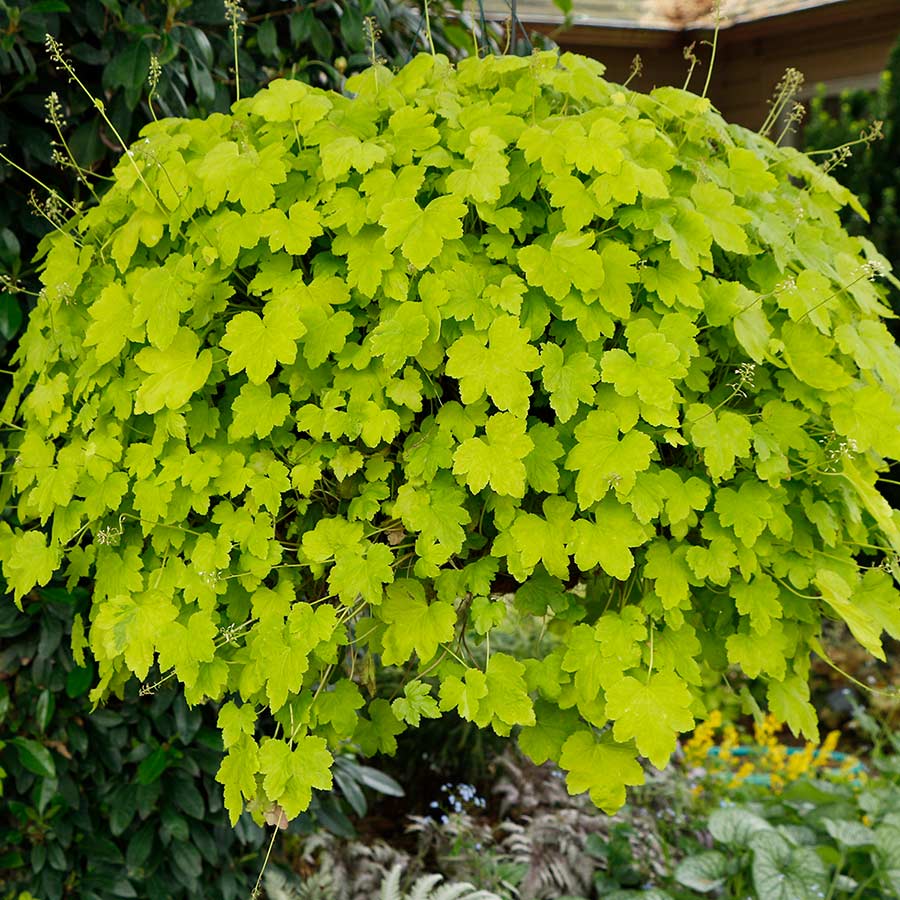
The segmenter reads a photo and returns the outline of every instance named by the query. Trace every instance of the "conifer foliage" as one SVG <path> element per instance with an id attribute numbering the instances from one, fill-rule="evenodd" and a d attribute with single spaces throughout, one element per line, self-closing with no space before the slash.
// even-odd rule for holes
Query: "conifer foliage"
<path id="1" fill-rule="evenodd" d="M 842 618 L 869 652 L 882 656 L 881 632 L 900 635 L 900 599 L 894 585 L 900 530 L 876 485 L 886 459 L 900 456 L 900 355 L 882 324 L 881 257 L 841 228 L 837 212 L 855 199 L 802 154 L 725 123 L 704 98 L 670 87 L 642 96 L 602 80 L 602 65 L 572 54 L 538 53 L 527 59 L 417 57 L 395 74 L 377 65 L 350 79 L 346 97 L 283 79 L 207 120 L 166 119 L 148 126 L 115 170 L 115 182 L 98 204 L 44 241 L 43 290 L 21 343 L 15 387 L 2 416 L 12 427 L 2 487 L 19 520 L 0 526 L 2 570 L 17 601 L 55 574 L 93 586 L 91 616 L 74 631 L 75 652 L 92 654 L 99 666 L 98 701 L 130 680 L 175 677 L 191 704 L 218 699 L 225 754 L 219 774 L 233 819 L 247 803 L 261 817 L 276 805 L 290 819 L 331 783 L 332 751 L 349 740 L 368 754 L 393 751 L 400 731 L 447 710 L 517 740 L 535 762 L 553 758 L 567 771 L 568 787 L 612 811 L 643 778 L 639 755 L 663 767 L 679 735 L 705 714 L 702 685 L 732 665 L 767 683 L 770 710 L 809 737 L 817 730 L 806 679 L 824 618 Z M 490 632 L 502 627 L 511 607 L 547 623 L 546 654 L 524 660 L 490 649 Z M 379 693 L 386 670 L 402 688 Z M 257 727 L 267 709 L 278 727 Z"/>

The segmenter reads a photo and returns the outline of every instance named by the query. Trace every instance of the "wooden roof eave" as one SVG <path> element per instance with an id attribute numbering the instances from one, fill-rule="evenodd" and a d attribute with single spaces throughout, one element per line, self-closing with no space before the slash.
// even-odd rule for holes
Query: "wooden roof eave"
<path id="1" fill-rule="evenodd" d="M 523 20 L 526 26 L 547 35 L 569 47 L 583 47 L 600 46 L 645 49 L 681 47 L 688 40 L 710 38 L 715 29 L 708 23 L 697 23 L 685 27 L 623 23 L 616 20 L 582 17 L 566 27 L 559 15 L 549 14 L 545 16 L 532 15 Z M 763 18 L 740 18 L 724 24 L 719 33 L 719 39 L 729 43 L 768 37 L 775 32 L 781 34 L 804 31 L 810 27 L 834 26 L 867 17 L 896 16 L 900 10 L 899 0 L 828 0 L 815 6 L 774 13 Z M 497 21 L 499 17 L 492 15 L 492 19 Z"/>
<path id="2" fill-rule="evenodd" d="M 774 34 L 783 35 L 806 32 L 809 28 L 838 27 L 847 23 L 870 17 L 890 16 L 895 19 L 900 11 L 900 4 L 895 0 L 833 0 L 822 5 L 803 9 L 790 10 L 758 19 L 738 19 L 719 31 L 719 39 L 729 43 L 770 37 Z M 684 34 L 703 39 L 709 39 L 715 31 L 711 25 L 706 23 L 689 26 Z"/>
<path id="3" fill-rule="evenodd" d="M 638 50 L 646 48 L 667 48 L 680 46 L 683 42 L 682 32 L 672 29 L 624 25 L 592 20 L 577 22 L 568 27 L 561 26 L 559 22 L 548 21 L 538 21 L 531 18 L 524 24 L 538 32 L 549 36 L 568 47 L 585 47 L 601 45 L 608 47 L 626 47 Z"/>

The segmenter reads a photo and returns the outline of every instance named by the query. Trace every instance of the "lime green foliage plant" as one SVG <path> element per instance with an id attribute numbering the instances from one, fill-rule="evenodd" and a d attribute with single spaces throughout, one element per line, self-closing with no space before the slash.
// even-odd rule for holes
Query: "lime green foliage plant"
<path id="1" fill-rule="evenodd" d="M 76 655 L 89 649 L 98 665 L 97 702 L 132 679 L 177 678 L 190 705 L 217 698 L 226 753 L 219 774 L 229 811 L 293 818 L 310 803 L 312 789 L 330 787 L 333 749 L 350 740 L 367 754 L 393 751 L 399 732 L 445 710 L 518 740 L 534 761 L 555 760 L 567 771 L 568 787 L 612 811 L 644 777 L 638 756 L 664 767 L 679 735 L 704 714 L 703 675 L 737 665 L 767 683 L 771 711 L 809 737 L 817 731 L 805 677 L 824 617 L 842 617 L 869 651 L 881 656 L 881 632 L 900 634 L 900 609 L 892 578 L 900 530 L 875 486 L 885 458 L 900 455 L 900 358 L 881 321 L 880 256 L 840 227 L 837 211 L 854 198 L 801 154 L 724 123 L 707 100 L 671 87 L 642 96 L 602 80 L 602 65 L 573 54 L 538 53 L 529 58 L 468 59 L 454 67 L 442 56 L 421 55 L 395 74 L 377 65 L 349 80 L 347 97 L 284 80 L 204 121 L 170 119 L 149 125 L 115 170 L 115 182 L 99 203 L 46 239 L 42 292 L 18 353 L 18 375 L 2 416 L 10 429 L 2 491 L 19 518 L 0 533 L 2 570 L 17 601 L 59 572 L 94 589 L 90 616 L 73 631 Z M 523 660 L 490 648 L 490 633 L 503 627 L 509 604 L 544 621 L 555 648 Z M 380 696 L 381 674 L 402 671 L 402 689 Z"/>

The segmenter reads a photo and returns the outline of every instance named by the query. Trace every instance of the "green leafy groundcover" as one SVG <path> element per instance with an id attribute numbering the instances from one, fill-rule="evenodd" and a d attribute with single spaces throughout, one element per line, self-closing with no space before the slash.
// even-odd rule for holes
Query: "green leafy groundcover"
<path id="1" fill-rule="evenodd" d="M 188 703 L 218 698 L 226 754 L 218 775 L 233 819 L 247 802 L 260 818 L 276 805 L 291 819 L 331 782 L 332 750 L 350 739 L 368 753 L 393 750 L 400 731 L 447 710 L 518 740 L 535 762 L 553 758 L 568 772 L 568 785 L 611 811 L 643 777 L 639 755 L 663 767 L 679 735 L 704 715 L 703 681 L 733 665 L 767 682 L 769 708 L 807 736 L 817 730 L 805 677 L 825 617 L 843 618 L 867 650 L 881 656 L 881 631 L 900 635 L 900 605 L 892 577 L 900 542 L 896 516 L 874 487 L 887 458 L 900 457 L 900 356 L 884 328 L 879 256 L 869 242 L 844 233 L 837 212 L 854 198 L 803 155 L 723 122 L 706 99 L 669 87 L 643 96 L 603 81 L 601 64 L 570 54 L 448 61 L 422 54 L 396 74 L 377 66 L 348 81 L 349 98 L 284 79 L 207 121 L 165 120 L 147 127 L 99 204 L 46 241 L 42 293 L 18 354 L 19 372 L 3 418 L 13 423 L 3 485 L 22 525 L 2 525 L 2 569 L 18 600 L 61 569 L 71 584 L 92 583 L 91 619 L 73 632 L 76 654 L 88 647 L 99 666 L 96 701 L 158 666 L 182 682 Z M 542 658 L 516 659 L 489 646 L 511 609 L 499 593 L 513 592 L 516 611 L 543 619 L 552 637 Z M 256 724 L 267 707 L 279 725 L 262 736 Z M 403 690 L 380 697 L 382 676 L 395 685 L 400 671 Z"/>

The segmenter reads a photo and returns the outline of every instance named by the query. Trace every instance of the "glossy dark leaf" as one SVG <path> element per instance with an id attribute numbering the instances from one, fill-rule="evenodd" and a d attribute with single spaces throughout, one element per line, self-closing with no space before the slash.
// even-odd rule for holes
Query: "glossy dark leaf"
<path id="1" fill-rule="evenodd" d="M 375 768 L 357 764 L 357 777 L 362 784 L 384 795 L 402 797 L 405 793 L 403 788 L 395 779 Z"/>
<path id="2" fill-rule="evenodd" d="M 174 842 L 170 848 L 170 854 L 176 870 L 187 880 L 195 880 L 200 877 L 203 867 L 202 857 L 197 849 L 188 842 Z"/>
<path id="3" fill-rule="evenodd" d="M 313 17 L 312 8 L 307 8 L 301 11 L 293 13 L 290 17 L 289 22 L 290 36 L 292 44 L 295 47 L 308 39 L 310 34 Z"/>
<path id="4" fill-rule="evenodd" d="M 39 814 L 43 815 L 52 802 L 58 799 L 59 795 L 59 785 L 57 779 L 53 778 L 45 778 L 40 781 L 35 804 Z"/>
<path id="5" fill-rule="evenodd" d="M 20 851 L 16 850 L 0 854 L 0 871 L 6 870 L 10 870 L 23 867 L 25 863 L 24 857 Z"/>
<path id="6" fill-rule="evenodd" d="M 259 26 L 257 30 L 257 40 L 260 51 L 266 56 L 271 57 L 278 57 L 278 41 L 277 30 L 273 19 L 267 17 Z"/>
<path id="7" fill-rule="evenodd" d="M 134 817 L 136 810 L 135 788 L 130 785 L 124 785 L 114 792 L 109 799 L 110 808 L 109 817 L 110 830 L 113 836 L 119 836 L 127 829 Z"/>
<path id="8" fill-rule="evenodd" d="M 340 32 L 349 49 L 360 52 L 365 46 L 365 38 L 363 26 L 363 17 L 361 11 L 352 4 L 347 4 L 344 8 L 340 22 Z"/>
<path id="9" fill-rule="evenodd" d="M 0 261 L 8 266 L 21 255 L 21 248 L 20 243 L 14 232 L 8 228 L 2 228 L 0 231 Z"/>
<path id="10" fill-rule="evenodd" d="M 52 753 L 48 748 L 34 740 L 17 736 L 9 742 L 16 747 L 20 764 L 27 770 L 45 778 L 55 778 L 56 769 Z"/>
<path id="11" fill-rule="evenodd" d="M 208 864 L 213 865 L 217 865 L 220 860 L 220 854 L 219 845 L 211 835 L 206 823 L 194 822 L 190 826 L 190 839 Z"/>
<path id="12" fill-rule="evenodd" d="M 126 852 L 126 863 L 133 874 L 145 864 L 153 847 L 156 831 L 156 823 L 151 821 L 146 823 L 137 831 L 133 835 L 129 841 Z"/>
<path id="13" fill-rule="evenodd" d="M 104 70 L 103 79 L 105 87 L 109 89 L 121 88 L 125 90 L 129 107 L 133 108 L 146 83 L 149 73 L 151 53 L 146 41 L 137 41 L 128 45 L 110 61 Z"/>
<path id="14" fill-rule="evenodd" d="M 44 844 L 35 844 L 31 849 L 30 860 L 32 871 L 37 875 L 44 867 L 47 860 L 47 852 Z"/>
<path id="15" fill-rule="evenodd" d="M 47 844 L 47 857 L 49 865 L 58 872 L 66 872 L 69 867 L 63 847 L 56 841 L 50 840 Z"/>
<path id="16" fill-rule="evenodd" d="M 172 841 L 179 842 L 187 841 L 189 837 L 189 826 L 187 820 L 182 816 L 171 806 L 164 806 L 161 814 L 162 826 L 160 830 L 160 834 L 164 843 L 168 843 Z"/>
<path id="17" fill-rule="evenodd" d="M 139 784 L 148 785 L 156 781 L 166 769 L 170 763 L 170 756 L 169 751 L 162 747 L 158 747 L 145 759 L 140 763 L 137 773 L 137 780 Z"/>
<path id="18" fill-rule="evenodd" d="M 93 666 L 81 667 L 77 666 L 68 671 L 66 682 L 66 693 L 68 697 L 75 698 L 83 695 L 90 689 L 93 679 Z"/>
<path id="19" fill-rule="evenodd" d="M 190 56 L 188 59 L 188 66 L 192 83 L 197 95 L 199 101 L 202 106 L 207 107 L 211 106 L 215 100 L 215 86 L 211 75 L 208 69 L 194 57 Z"/>
<path id="20" fill-rule="evenodd" d="M 65 13 L 70 11 L 69 4 L 61 0 L 38 0 L 29 4 L 28 9 L 29 13 Z"/>
<path id="21" fill-rule="evenodd" d="M 41 732 L 46 732 L 48 725 L 52 719 L 56 703 L 54 695 L 48 689 L 44 689 L 39 696 L 35 708 L 35 717 L 38 728 Z"/>
<path id="22" fill-rule="evenodd" d="M 178 808 L 191 817 L 198 819 L 203 817 L 205 812 L 204 802 L 202 796 L 197 788 L 192 781 L 180 781 L 174 793 L 173 797 L 174 801 Z"/>

